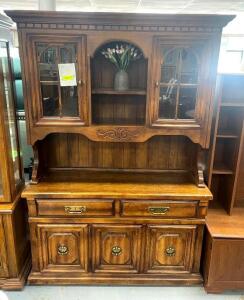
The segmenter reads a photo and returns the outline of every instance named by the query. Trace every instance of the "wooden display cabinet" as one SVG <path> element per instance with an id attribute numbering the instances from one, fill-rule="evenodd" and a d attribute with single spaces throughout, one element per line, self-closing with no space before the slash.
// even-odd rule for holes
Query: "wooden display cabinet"
<path id="1" fill-rule="evenodd" d="M 244 213 L 243 209 L 244 199 L 243 185 L 244 137 L 244 95 L 243 91 L 244 77 L 242 74 L 220 74 L 218 77 L 218 84 L 216 92 L 216 115 L 213 130 L 213 141 L 210 153 L 208 180 L 208 184 L 213 194 L 213 198 L 207 218 L 207 227 L 203 266 L 205 285 L 205 289 L 209 292 L 222 292 L 228 289 L 237 289 L 244 288 L 244 279 L 243 272 L 244 268 L 242 256 L 244 244 L 244 236 L 243 232 L 244 224 L 243 219 Z"/>
<path id="2" fill-rule="evenodd" d="M 27 220 L 27 207 L 25 202 L 20 197 L 22 191 L 24 187 L 24 182 L 22 170 L 21 153 L 19 147 L 18 132 L 16 120 L 11 71 L 10 47 L 11 43 L 10 30 L 12 23 L 8 17 L 0 16 L 0 32 L 5 34 L 5 39 L 0 41 L 0 154 L 1 152 L 0 161 L 0 238 L 1 242 L 0 251 L 0 288 L 7 290 L 21 289 L 25 283 L 30 267 L 30 256 L 28 239 Z"/>
<path id="3" fill-rule="evenodd" d="M 212 108 L 212 97 L 214 89 L 219 46 L 222 28 L 233 16 L 121 14 L 99 13 L 79 13 L 7 11 L 18 27 L 24 81 L 29 143 L 33 146 L 35 156 L 32 182 L 22 194 L 28 201 L 32 254 L 32 270 L 28 282 L 35 284 L 124 284 L 180 285 L 199 284 L 202 280 L 199 270 L 203 232 L 208 203 L 212 196 L 203 179 L 204 162 L 202 148 L 208 148 L 209 143 Z M 131 45 L 141 56 L 128 66 L 129 88 L 124 90 L 114 89 L 115 68 L 102 54 L 103 50 L 114 48 L 118 45 Z M 73 63 L 76 70 L 76 82 L 67 87 L 60 85 L 59 63 Z"/>

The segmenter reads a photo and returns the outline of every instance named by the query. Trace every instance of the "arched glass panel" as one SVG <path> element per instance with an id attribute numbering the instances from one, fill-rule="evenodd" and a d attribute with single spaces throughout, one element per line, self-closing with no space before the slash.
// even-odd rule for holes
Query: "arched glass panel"
<path id="1" fill-rule="evenodd" d="M 37 43 L 36 47 L 37 49 L 38 62 L 39 76 L 41 85 L 42 107 L 43 112 L 43 116 L 49 117 L 53 116 L 62 117 L 77 117 L 79 114 L 78 103 L 77 86 L 76 82 L 73 86 L 61 86 L 60 81 L 60 75 L 58 69 L 58 64 L 76 64 L 76 44 L 71 43 L 63 44 L 57 44 Z"/>
<path id="2" fill-rule="evenodd" d="M 161 50 L 162 59 L 160 87 L 159 104 L 159 119 L 194 119 L 195 115 L 195 109 L 197 94 L 199 63 L 197 54 L 199 51 L 199 46 L 193 46 L 189 47 L 162 47 Z"/>

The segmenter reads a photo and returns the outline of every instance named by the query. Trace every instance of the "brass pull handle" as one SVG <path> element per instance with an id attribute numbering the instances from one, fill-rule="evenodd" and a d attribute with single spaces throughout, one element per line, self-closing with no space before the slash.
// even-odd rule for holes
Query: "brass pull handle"
<path id="1" fill-rule="evenodd" d="M 158 88 L 159 86 L 159 82 L 157 80 L 155 83 L 155 87 Z"/>
<path id="2" fill-rule="evenodd" d="M 79 214 L 86 213 L 87 211 L 87 210 L 86 206 L 65 206 L 64 209 L 66 213 L 71 214 Z"/>
<path id="3" fill-rule="evenodd" d="M 68 254 L 69 250 L 67 246 L 63 245 L 59 245 L 58 247 L 58 251 L 57 251 L 59 255 L 63 256 Z"/>
<path id="4" fill-rule="evenodd" d="M 175 256 L 176 252 L 175 248 L 172 246 L 170 246 L 166 248 L 165 253 L 166 256 L 171 256 L 169 257 Z"/>
<path id="5" fill-rule="evenodd" d="M 122 251 L 122 248 L 118 246 L 114 246 L 113 248 L 112 246 L 112 252 L 111 250 L 112 255 L 117 256 L 121 255 Z"/>
<path id="6" fill-rule="evenodd" d="M 167 213 L 168 211 L 169 213 L 170 207 L 149 207 L 148 210 L 148 212 L 154 215 L 163 215 Z"/>

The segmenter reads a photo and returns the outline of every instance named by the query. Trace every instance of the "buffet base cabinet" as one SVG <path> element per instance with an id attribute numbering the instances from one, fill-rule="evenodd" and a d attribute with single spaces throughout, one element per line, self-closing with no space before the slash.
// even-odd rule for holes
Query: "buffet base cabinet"
<path id="1" fill-rule="evenodd" d="M 31 229 L 33 240 L 33 269 L 29 279 L 29 283 L 40 284 L 46 283 L 55 284 L 142 284 L 147 283 L 151 285 L 164 284 L 201 284 L 202 278 L 198 272 L 197 259 L 200 253 L 203 226 L 191 225 L 144 225 L 140 224 L 132 225 L 133 222 L 125 224 L 112 223 L 84 224 L 78 219 L 74 219 L 75 224 L 71 222 L 64 223 L 61 219 L 42 220 L 46 223 L 31 223 Z"/>
<path id="2" fill-rule="evenodd" d="M 22 289 L 25 283 L 31 268 L 31 261 L 29 253 L 30 253 L 28 237 L 26 233 L 27 231 L 26 209 L 26 205 L 24 201 L 19 199 L 14 202 L 9 204 L 2 204 L 0 208 L 0 239 L 1 243 L 0 248 L 0 288 L 6 290 L 18 290 Z"/>
<path id="3" fill-rule="evenodd" d="M 140 284 L 157 285 L 189 285 L 200 284 L 202 280 L 199 270 L 204 223 L 204 217 L 208 203 L 207 199 L 199 200 L 181 200 L 137 199 L 112 199 L 104 198 L 88 199 L 78 198 L 66 199 L 61 197 L 48 199 L 42 193 L 42 198 L 36 198 L 32 196 L 28 198 L 30 231 L 32 244 L 32 271 L 29 277 L 30 284 L 117 284 L 136 285 Z M 32 190 L 38 189 L 38 185 L 26 187 L 25 195 Z"/>

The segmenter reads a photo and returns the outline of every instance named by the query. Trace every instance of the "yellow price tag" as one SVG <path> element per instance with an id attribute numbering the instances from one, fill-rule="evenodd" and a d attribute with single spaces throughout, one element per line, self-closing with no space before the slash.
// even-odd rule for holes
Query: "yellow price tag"
<path id="1" fill-rule="evenodd" d="M 69 81 L 74 80 L 74 75 L 64 75 L 63 77 L 62 75 L 62 80 L 65 81 Z"/>

